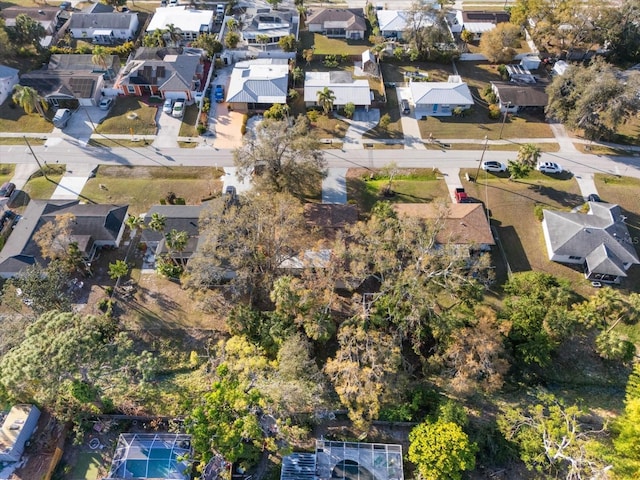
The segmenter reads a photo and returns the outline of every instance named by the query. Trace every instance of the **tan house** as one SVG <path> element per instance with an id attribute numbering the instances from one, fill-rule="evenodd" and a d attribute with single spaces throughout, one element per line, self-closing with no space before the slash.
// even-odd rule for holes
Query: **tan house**
<path id="1" fill-rule="evenodd" d="M 320 33 L 328 37 L 344 38 L 354 40 L 360 40 L 365 37 L 366 27 L 366 23 L 362 9 L 339 9 L 331 8 L 329 9 L 320 9 L 312 11 L 306 23 L 310 32 Z"/>

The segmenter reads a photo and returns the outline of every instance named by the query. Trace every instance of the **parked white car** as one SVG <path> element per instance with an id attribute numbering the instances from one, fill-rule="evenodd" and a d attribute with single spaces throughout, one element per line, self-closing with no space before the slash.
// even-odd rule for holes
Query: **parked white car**
<path id="1" fill-rule="evenodd" d="M 504 164 L 498 161 L 494 161 L 488 160 L 487 161 L 483 161 L 481 169 L 488 172 L 505 172 L 507 168 Z"/>
<path id="2" fill-rule="evenodd" d="M 558 164 L 553 162 L 540 162 L 537 167 L 537 170 L 544 173 L 549 173 L 558 174 L 563 172 L 563 171 L 562 167 Z"/>
<path id="3" fill-rule="evenodd" d="M 172 114 L 173 108 L 173 99 L 167 98 L 164 103 L 163 106 L 163 112 L 168 114 Z"/>
<path id="4" fill-rule="evenodd" d="M 172 116 L 177 118 L 181 118 L 183 116 L 184 112 L 185 102 L 182 100 L 177 100 L 174 105 L 172 111 Z"/>

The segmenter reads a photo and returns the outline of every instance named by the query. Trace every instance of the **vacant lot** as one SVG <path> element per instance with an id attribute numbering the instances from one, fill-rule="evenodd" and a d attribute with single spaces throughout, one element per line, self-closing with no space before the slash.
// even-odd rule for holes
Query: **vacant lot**
<path id="1" fill-rule="evenodd" d="M 371 44 L 365 40 L 358 41 L 334 38 L 329 38 L 321 34 L 305 31 L 300 33 L 300 41 L 302 49 L 308 49 L 313 47 L 315 55 L 325 55 L 329 54 L 338 55 L 359 55 L 363 52 L 371 47 Z"/>
<path id="2" fill-rule="evenodd" d="M 508 181 L 508 173 L 500 176 L 483 172 L 476 183 L 466 182 L 463 174 L 467 172 L 473 177 L 476 170 L 461 171 L 462 183 L 469 195 L 483 202 L 490 212 L 492 225 L 496 227 L 510 265 L 514 272 L 533 270 L 542 271 L 570 279 L 581 294 L 592 290 L 581 272 L 549 260 L 544 242 L 541 223 L 534 214 L 534 208 L 539 205 L 546 209 L 569 210 L 584 203 L 576 181 L 570 176 L 552 176 L 533 172 L 528 178 L 515 181 Z"/>
<path id="3" fill-rule="evenodd" d="M 158 109 L 147 105 L 135 97 L 122 97 L 117 100 L 107 116 L 100 125 L 96 126 L 96 132 L 106 134 L 154 135 L 157 129 L 155 119 Z"/>
<path id="4" fill-rule="evenodd" d="M 384 196 L 381 192 L 389 184 L 388 177 L 384 177 L 384 172 L 365 169 L 349 169 L 347 176 L 347 193 L 349 201 L 355 201 L 361 213 L 369 212 L 377 201 L 385 200 L 395 203 L 427 203 L 439 198 L 444 199 L 448 198 L 448 191 L 444 180 L 438 179 L 438 172 L 430 169 L 404 169 L 401 174 L 395 177 L 390 188 L 394 191 L 394 196 Z"/>
<path id="5" fill-rule="evenodd" d="M 445 65 L 427 62 L 413 62 L 410 64 L 404 64 L 394 61 L 386 61 L 380 64 L 382 71 L 384 82 L 405 82 L 405 73 L 420 71 L 422 73 L 426 72 L 429 76 L 430 81 L 447 81 L 449 75 L 453 75 L 453 70 L 451 65 Z"/>
<path id="6" fill-rule="evenodd" d="M 349 125 L 344 121 L 340 119 L 332 117 L 328 117 L 325 115 L 318 115 L 315 121 L 312 121 L 313 132 L 316 132 L 318 138 L 343 138 L 345 135 Z"/>
<path id="7" fill-rule="evenodd" d="M 129 213 L 136 214 L 146 212 L 151 205 L 158 204 L 171 192 L 185 199 L 186 204 L 199 204 L 203 200 L 220 194 L 222 185 L 219 179 L 222 174 L 221 170 L 203 167 L 124 167 L 100 166 L 95 177 L 89 180 L 82 191 L 82 195 L 91 201 L 98 203 L 111 203 L 126 204 L 130 206 Z"/>
<path id="8" fill-rule="evenodd" d="M 197 122 L 198 118 L 198 104 L 194 104 L 186 107 L 179 133 L 179 136 L 184 137 L 198 136 L 196 129 Z"/>

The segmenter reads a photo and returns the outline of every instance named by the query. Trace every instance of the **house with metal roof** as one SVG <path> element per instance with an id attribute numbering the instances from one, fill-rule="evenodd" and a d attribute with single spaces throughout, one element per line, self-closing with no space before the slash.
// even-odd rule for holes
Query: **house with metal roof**
<path id="1" fill-rule="evenodd" d="M 50 58 L 48 65 L 41 69 L 32 71 L 21 75 L 20 84 L 33 88 L 54 107 L 62 106 L 69 108 L 75 108 L 79 105 L 88 106 L 94 106 L 99 103 L 103 88 L 120 70 L 120 58 L 116 55 L 108 55 L 105 67 L 97 65 L 93 62 L 91 54 L 53 54 Z"/>
<path id="2" fill-rule="evenodd" d="M 328 37 L 344 38 L 348 39 L 357 40 L 363 39 L 367 28 L 363 10 L 359 9 L 320 8 L 311 10 L 306 22 L 310 32 L 320 33 Z"/>
<path id="3" fill-rule="evenodd" d="M 304 86 L 304 100 L 307 107 L 318 105 L 318 92 L 323 90 L 326 86 L 335 95 L 334 108 L 342 108 L 348 103 L 352 103 L 357 107 L 363 107 L 368 110 L 372 101 L 372 95 L 368 80 L 364 79 L 354 79 L 349 71 L 333 71 L 329 72 L 306 72 Z"/>
<path id="4" fill-rule="evenodd" d="M 591 280 L 606 283 L 618 283 L 627 276 L 626 272 L 635 264 L 640 264 L 640 260 L 625 222 L 626 218 L 618 205 L 599 202 L 587 202 L 590 210 L 586 213 L 543 210 L 542 226 L 549 259 L 556 262 L 583 266 L 585 277 Z"/>
<path id="5" fill-rule="evenodd" d="M 141 47 L 131 54 L 125 66 L 116 80 L 114 88 L 120 91 L 123 95 L 136 96 L 152 95 L 175 99 L 193 100 L 197 92 L 202 90 L 205 81 L 204 74 L 204 59 L 202 50 L 177 47 Z"/>
<path id="6" fill-rule="evenodd" d="M 363 480 L 404 480 L 402 445 L 373 443 L 345 442 L 316 440 L 315 453 L 296 453 L 283 457 L 281 473 L 281 480 L 327 480 L 331 479 L 350 480 L 356 479 Z"/>
<path id="7" fill-rule="evenodd" d="M 287 59 L 265 58 L 243 61 L 235 64 L 230 79 L 226 100 L 230 104 L 236 109 L 241 110 L 270 108 L 274 104 L 286 104 L 288 89 L 289 66 Z"/>
<path id="8" fill-rule="evenodd" d="M 198 38 L 199 34 L 212 32 L 215 15 L 214 10 L 199 10 L 193 9 L 185 5 L 179 5 L 170 7 L 157 7 L 153 16 L 146 29 L 147 34 L 153 33 L 156 30 L 166 30 L 168 25 L 172 24 L 182 34 L 182 42 L 190 42 Z"/>
<path id="9" fill-rule="evenodd" d="M 12 406 L 8 413 L 3 414 L 2 423 L 0 427 L 0 462 L 15 462 L 19 461 L 24 451 L 25 445 L 32 435 L 36 428 L 40 413 L 39 409 L 33 405 L 25 404 L 21 404 Z"/>
<path id="10" fill-rule="evenodd" d="M 499 107 L 501 112 L 515 113 L 527 109 L 544 109 L 548 103 L 548 96 L 545 89 L 546 85 L 541 83 L 531 84 L 521 84 L 510 82 L 491 82 L 491 87 L 497 98 Z"/>
<path id="11" fill-rule="evenodd" d="M 408 89 L 410 94 L 409 102 L 414 106 L 415 116 L 418 119 L 430 116 L 451 116 L 456 109 L 466 110 L 475 104 L 470 91 L 466 83 L 462 82 L 459 76 L 450 76 L 448 82 L 410 82 Z"/>
<path id="12" fill-rule="evenodd" d="M 13 88 L 19 81 L 19 70 L 4 65 L 0 65 L 0 105 L 2 105 L 11 94 L 12 96 Z"/>
<path id="13" fill-rule="evenodd" d="M 76 12 L 72 14 L 68 24 L 68 31 L 74 38 L 86 40 L 98 44 L 111 44 L 134 40 L 139 25 L 138 14 L 130 12 L 91 13 Z"/>
<path id="14" fill-rule="evenodd" d="M 125 229 L 125 221 L 128 205 L 98 204 L 80 204 L 78 200 L 32 200 L 13 229 L 0 253 L 0 277 L 5 278 L 14 277 L 27 267 L 38 263 L 44 265 L 48 262 L 43 258 L 39 247 L 34 240 L 34 236 L 47 222 L 56 222 L 58 217 L 68 214 L 72 215 L 74 220 L 71 224 L 71 242 L 76 242 L 86 261 L 91 261 L 99 249 L 103 247 L 118 247 Z"/>

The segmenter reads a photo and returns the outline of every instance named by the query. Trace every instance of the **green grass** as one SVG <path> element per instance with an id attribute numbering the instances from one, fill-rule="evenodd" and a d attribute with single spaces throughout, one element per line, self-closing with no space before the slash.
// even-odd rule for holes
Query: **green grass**
<path id="1" fill-rule="evenodd" d="M 2 137 L 0 140 L 0 145 L 25 145 L 24 139 L 20 137 L 16 138 L 10 137 Z M 41 146 L 45 144 L 45 140 L 40 138 L 29 138 L 28 141 L 31 146 Z"/>
<path id="2" fill-rule="evenodd" d="M 184 137 L 197 136 L 196 126 L 198 118 L 198 108 L 197 104 L 193 104 L 186 107 L 179 132 L 179 137 Z"/>
<path id="3" fill-rule="evenodd" d="M 117 148 L 119 147 L 134 148 L 138 147 L 141 148 L 149 146 L 149 141 L 145 144 L 144 140 L 126 140 L 120 139 L 116 140 L 103 138 L 91 138 L 88 143 L 90 146 L 106 148 Z"/>
<path id="4" fill-rule="evenodd" d="M 315 55 L 325 55 L 329 54 L 340 55 L 359 55 L 372 46 L 368 41 L 364 40 L 357 41 L 351 40 L 333 38 L 329 38 L 320 34 L 306 31 L 300 33 L 300 41 L 302 49 L 307 49 L 313 47 Z"/>
<path id="5" fill-rule="evenodd" d="M 54 128 L 52 123 L 38 114 L 39 113 L 26 114 L 23 109 L 17 106 L 10 108 L 11 101 L 7 99 L 0 107 L 0 131 L 4 132 L 45 133 L 51 132 Z M 48 114 L 53 115 L 50 111 L 47 111 Z"/>
<path id="6" fill-rule="evenodd" d="M 194 141 L 188 142 L 190 141 L 178 141 L 178 146 L 181 148 L 196 148 L 199 144 L 198 142 Z"/>
<path id="7" fill-rule="evenodd" d="M 13 177 L 15 169 L 15 165 L 13 164 L 0 164 L 0 183 L 3 183 L 10 180 Z"/>
<path id="8" fill-rule="evenodd" d="M 29 180 L 23 189 L 30 199 L 49 199 L 57 187 L 62 177 L 66 171 L 66 165 L 58 165 L 52 166 L 47 166 L 45 170 L 49 179 L 44 178 L 40 172 L 35 173 Z M 27 202 L 22 202 L 22 198 L 18 198 L 17 203 L 22 204 Z"/>
<path id="9" fill-rule="evenodd" d="M 483 150 L 484 146 L 484 142 L 481 141 L 476 143 L 448 143 L 451 146 L 450 150 Z M 522 144 L 514 143 L 510 143 L 506 144 L 489 145 L 486 152 L 493 151 L 518 151 Z M 559 144 L 555 143 L 540 143 L 535 145 L 543 152 L 559 152 Z M 426 143 L 425 145 L 427 149 L 434 150 L 439 150 L 442 148 L 436 143 Z"/>
<path id="10" fill-rule="evenodd" d="M 92 453 L 84 452 L 78 454 L 78 458 L 75 466 L 71 474 L 70 480 L 96 480 L 98 477 L 100 468 L 102 465 L 102 456 L 97 453 Z"/>
<path id="11" fill-rule="evenodd" d="M 490 120 L 482 107 L 476 106 L 465 112 L 463 117 L 429 117 L 425 120 L 418 120 L 420 130 L 422 138 L 428 138 L 431 133 L 434 139 L 454 139 L 458 138 L 465 139 L 477 139 L 481 141 L 487 136 L 491 140 L 499 139 L 501 128 L 502 130 L 502 138 L 552 138 L 553 134 L 548 125 L 540 118 L 528 115 L 524 115 L 508 118 L 503 129 L 501 120 Z"/>
<path id="12" fill-rule="evenodd" d="M 205 167 L 124 167 L 100 166 L 95 177 L 89 180 L 82 191 L 83 196 L 98 203 L 120 203 L 129 204 L 132 215 L 146 212 L 151 205 L 159 204 L 169 192 L 173 192 L 179 197 L 184 197 L 187 204 L 198 204 L 205 198 L 209 198 L 215 193 L 220 191 L 222 187 L 219 179 L 222 174 L 221 170 Z M 101 183 L 105 188 L 100 188 Z"/>
<path id="13" fill-rule="evenodd" d="M 120 97 L 114 105 L 109 113 L 102 123 L 96 127 L 96 132 L 106 134 L 122 134 L 145 135 L 152 135 L 156 134 L 157 129 L 155 121 L 155 117 L 157 113 L 157 108 L 148 106 L 135 97 Z"/>
<path id="14" fill-rule="evenodd" d="M 363 134 L 363 138 L 380 139 L 403 139 L 404 136 L 401 124 L 401 118 L 396 90 L 393 88 L 386 88 L 387 98 L 387 102 L 383 104 L 379 115 L 389 114 L 391 121 L 387 128 L 382 128 L 378 125 L 373 129 Z"/>
<path id="15" fill-rule="evenodd" d="M 428 203 L 437 198 L 446 198 L 448 194 L 447 186 L 443 180 L 437 178 L 439 172 L 429 169 L 422 169 L 404 170 L 405 174 L 396 176 L 391 186 L 396 195 L 389 197 L 381 196 L 381 192 L 388 184 L 388 178 L 383 178 L 380 171 L 374 172 L 374 179 L 369 178 L 372 171 L 368 171 L 362 170 L 352 170 L 351 174 L 347 176 L 347 190 L 349 201 L 354 201 L 361 212 L 369 212 L 377 201 L 386 200 L 395 203 Z"/>

